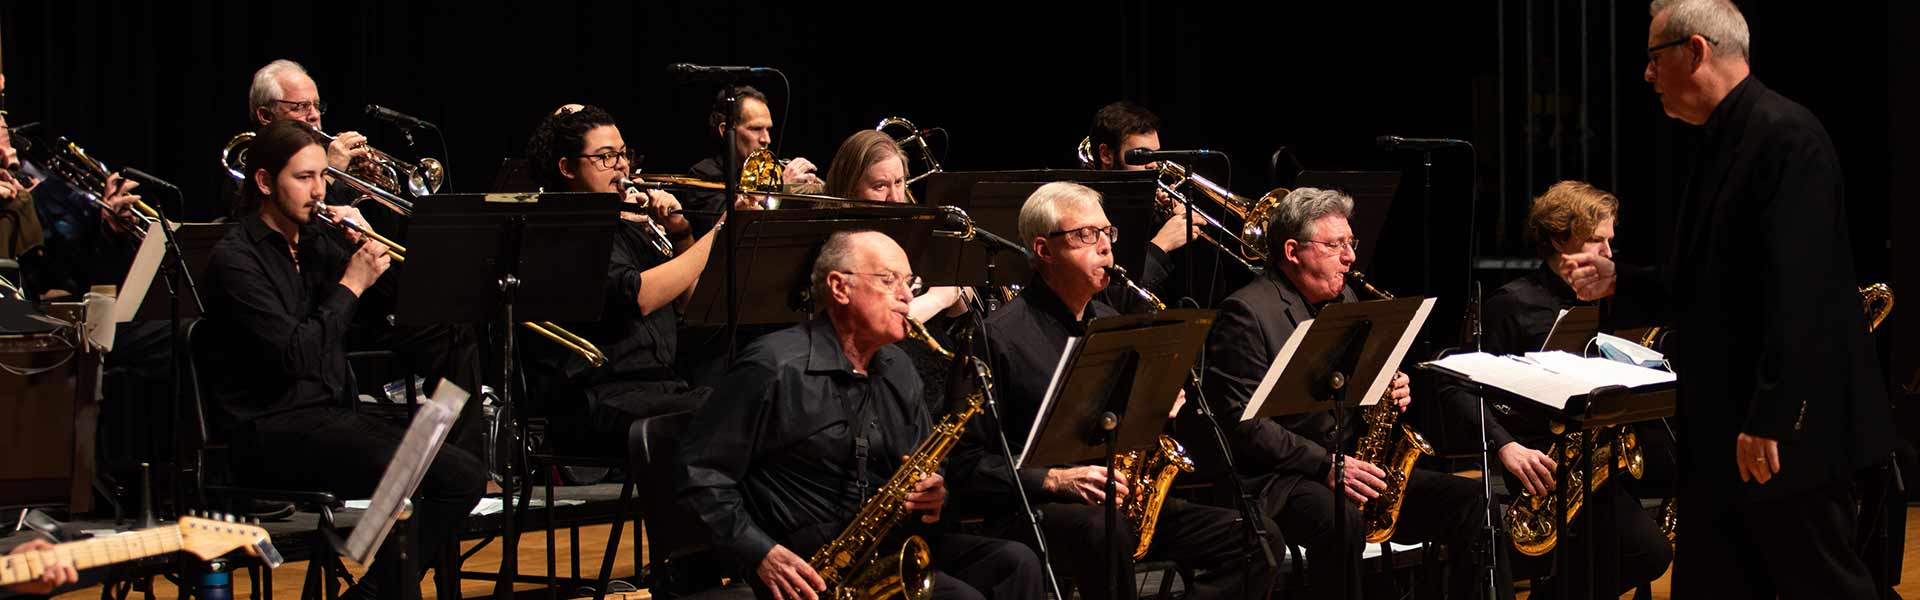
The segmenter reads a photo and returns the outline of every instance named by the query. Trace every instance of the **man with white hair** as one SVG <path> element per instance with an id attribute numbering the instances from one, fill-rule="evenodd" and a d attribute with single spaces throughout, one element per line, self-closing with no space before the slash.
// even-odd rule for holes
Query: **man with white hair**
<path id="1" fill-rule="evenodd" d="M 679 502 L 707 526 L 716 549 L 755 575 L 745 578 L 759 597 L 780 600 L 816 600 L 826 585 L 805 558 L 841 533 L 875 491 L 886 483 L 933 428 L 934 420 L 922 401 L 922 382 L 904 351 L 894 345 L 905 337 L 908 302 L 922 286 L 904 250 L 884 233 L 869 231 L 839 231 L 827 239 L 814 265 L 810 282 L 820 311 L 814 320 L 760 337 L 743 350 L 709 401 L 696 414 L 682 442 Z M 942 512 L 948 495 L 943 476 L 935 473 L 916 482 L 903 500 L 911 514 L 894 532 L 871 532 L 876 535 L 921 533 L 931 548 L 935 598 L 1008 600 L 1043 597 L 1038 559 L 1025 547 L 1009 541 L 942 532 Z"/>
<path id="2" fill-rule="evenodd" d="M 1104 268 L 1113 264 L 1112 246 L 1118 234 L 1103 211 L 1099 192 L 1069 181 L 1043 185 L 1027 199 L 1019 214 L 1019 235 L 1029 246 L 1034 275 L 1020 295 L 987 318 L 990 360 L 1001 417 L 1012 439 L 1023 439 L 1036 422 L 1039 409 L 1068 338 L 1085 335 L 1090 320 L 1119 313 L 1096 297 L 1112 283 Z M 1116 558 L 1107 552 L 1110 535 L 1123 551 L 1119 600 L 1134 598 L 1132 549 L 1138 545 L 1131 528 L 1107 532 L 1104 507 L 1107 472 L 1103 462 L 1019 469 L 1017 480 L 1009 480 L 1005 457 L 992 450 L 995 423 L 980 422 L 956 452 L 951 468 L 958 496 L 969 511 L 987 515 L 988 529 L 1019 540 L 1032 537 L 1015 504 L 1015 485 L 1020 486 L 1044 516 L 1041 520 L 1054 563 L 1072 572 L 1081 597 L 1106 600 Z M 1273 577 L 1236 511 L 1169 498 L 1162 504 L 1147 559 L 1172 561 L 1196 573 L 1189 582 L 1189 599 L 1261 598 L 1271 586 Z M 1113 482 L 1117 500 L 1124 503 L 1134 483 L 1117 473 Z M 1277 556 L 1284 548 L 1272 523 L 1264 525 Z"/>
<path id="3" fill-rule="evenodd" d="M 1664 265 L 1635 268 L 1589 252 L 1564 255 L 1554 267 L 1583 300 L 1609 298 L 1602 308 L 1616 323 L 1655 322 L 1670 325 L 1680 339 L 1671 353 L 1679 378 L 1680 495 L 1689 507 L 1678 533 L 1673 585 L 1675 597 L 1874 597 L 1867 569 L 1851 548 L 1856 529 L 1854 477 L 1860 470 L 1886 460 L 1893 442 L 1890 408 L 1857 293 L 1839 159 L 1823 126 L 1810 111 L 1765 86 L 1750 73 L 1750 34 L 1742 12 L 1725 0 L 1679 0 L 1653 2 L 1644 74 L 1669 116 L 1705 131 L 1681 200 L 1675 244 Z"/>
<path id="4" fill-rule="evenodd" d="M 1241 486 L 1256 496 L 1287 539 L 1307 549 L 1310 597 L 1340 598 L 1343 571 L 1346 587 L 1358 594 L 1365 526 L 1360 507 L 1386 491 L 1386 465 L 1373 465 L 1349 455 L 1367 429 L 1356 408 L 1335 415 L 1323 412 L 1225 423 Z M 1288 194 L 1277 206 L 1268 229 L 1268 265 L 1262 275 L 1229 296 L 1220 306 L 1221 313 L 1209 335 L 1207 370 L 1202 383 L 1208 400 L 1217 403 L 1219 415 L 1241 415 L 1272 362 L 1295 329 L 1330 304 L 1357 300 L 1346 279 L 1359 244 L 1349 224 L 1354 200 L 1343 192 L 1301 187 Z M 1404 498 L 1393 539 L 1401 543 L 1435 541 L 1448 543 L 1451 558 L 1450 598 L 1477 598 L 1487 586 L 1485 564 L 1474 560 L 1475 548 L 1482 545 L 1486 502 L 1478 481 L 1415 468 L 1401 492 Z M 1496 597 L 1513 598 L 1504 542 L 1494 550 Z M 1395 373 L 1389 393 L 1404 408 L 1411 400 L 1406 375 Z M 1344 431 L 1342 448 L 1330 448 L 1336 417 Z M 1335 510 L 1344 516 L 1344 539 L 1334 535 Z M 1338 475 L 1331 469 L 1335 453 L 1348 454 Z"/>
<path id="5" fill-rule="evenodd" d="M 325 131 L 320 121 L 328 107 L 321 98 L 314 81 L 301 64 L 291 60 L 277 59 L 255 71 L 249 91 L 249 114 L 258 127 L 276 120 L 289 119 L 301 121 L 318 130 Z M 336 133 L 334 140 L 327 144 L 328 166 L 346 171 L 351 161 L 365 156 L 371 151 L 364 135 L 354 131 Z"/>

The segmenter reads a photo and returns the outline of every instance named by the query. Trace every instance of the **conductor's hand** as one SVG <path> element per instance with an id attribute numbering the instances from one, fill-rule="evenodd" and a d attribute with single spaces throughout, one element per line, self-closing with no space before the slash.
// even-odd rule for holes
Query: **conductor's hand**
<path id="1" fill-rule="evenodd" d="M 1343 481 L 1334 482 L 1335 471 L 1329 469 L 1328 482 L 1329 488 L 1339 491 L 1344 491 L 1348 498 L 1357 504 L 1363 504 L 1367 501 L 1377 497 L 1386 489 L 1385 472 L 1378 467 L 1369 463 L 1349 456 L 1344 459 L 1342 468 L 1339 472 Z"/>
<path id="2" fill-rule="evenodd" d="M 1580 299 L 1586 301 L 1593 301 L 1608 297 L 1615 293 L 1617 281 L 1615 264 L 1611 259 L 1590 253 L 1578 253 L 1569 255 L 1561 255 L 1560 259 L 1554 263 L 1554 271 L 1573 288 Z"/>
<path id="3" fill-rule="evenodd" d="M 1763 485 L 1769 482 L 1781 469 L 1778 442 L 1774 439 L 1741 433 L 1737 438 L 1736 454 L 1737 468 L 1742 481 L 1753 481 Z"/>
<path id="4" fill-rule="evenodd" d="M 1107 467 L 1100 465 L 1089 465 L 1069 468 L 1052 469 L 1048 471 L 1043 484 L 1046 491 L 1054 495 L 1077 498 L 1088 504 L 1100 504 L 1105 502 L 1105 492 Z M 1117 500 L 1124 501 L 1129 495 L 1128 482 L 1123 472 L 1114 471 L 1114 489 Z"/>
<path id="5" fill-rule="evenodd" d="M 388 254 L 388 247 L 376 241 L 368 241 L 359 247 L 349 259 L 346 270 L 339 282 L 357 296 L 362 295 L 391 265 L 391 258 Z"/>
<path id="6" fill-rule="evenodd" d="M 909 512 L 922 513 L 921 520 L 926 523 L 937 523 L 940 519 L 941 513 L 947 493 L 942 475 L 935 473 L 921 479 L 910 488 L 905 498 L 905 505 Z"/>
<path id="7" fill-rule="evenodd" d="M 1498 449 L 1498 457 L 1508 472 L 1520 479 L 1526 492 L 1535 496 L 1541 496 L 1550 492 L 1554 489 L 1555 484 L 1553 475 L 1558 464 L 1545 454 L 1516 442 L 1509 442 Z"/>
<path id="8" fill-rule="evenodd" d="M 825 582 L 811 566 L 784 546 L 776 545 L 762 559 L 756 569 L 757 575 L 773 596 L 774 600 L 817 600 L 819 592 L 825 591 Z"/>
<path id="9" fill-rule="evenodd" d="M 78 579 L 76 570 L 72 565 L 56 559 L 53 563 L 45 565 L 43 572 L 38 578 L 8 586 L 8 590 L 16 593 L 41 595 L 50 594 L 58 587 L 75 583 Z M 43 551 L 52 548 L 53 544 L 41 539 L 34 539 L 14 548 L 10 554 L 19 554 L 27 552 Z"/>

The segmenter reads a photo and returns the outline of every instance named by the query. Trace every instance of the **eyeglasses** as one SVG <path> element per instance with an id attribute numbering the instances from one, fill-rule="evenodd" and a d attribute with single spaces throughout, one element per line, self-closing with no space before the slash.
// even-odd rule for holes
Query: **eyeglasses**
<path id="1" fill-rule="evenodd" d="M 925 291 L 924 279 L 917 275 L 900 275 L 892 273 L 867 273 L 848 271 L 841 271 L 842 273 L 872 277 L 886 289 L 891 290 L 904 283 L 909 294 L 917 296 Z"/>
<path id="2" fill-rule="evenodd" d="M 596 154 L 575 155 L 575 158 L 591 159 L 600 167 L 604 169 L 612 169 L 617 167 L 620 159 L 625 158 L 629 166 L 636 166 L 645 158 L 626 146 L 616 150 L 610 150 Z"/>
<path id="3" fill-rule="evenodd" d="M 1047 234 L 1049 238 L 1063 236 L 1080 246 L 1092 245 L 1098 242 L 1100 236 L 1104 234 L 1110 243 L 1118 243 L 1117 228 L 1110 225 L 1103 227 L 1090 226 L 1069 230 L 1052 231 Z"/>
<path id="4" fill-rule="evenodd" d="M 1344 249 L 1357 253 L 1359 246 L 1359 240 L 1356 238 L 1346 240 L 1324 241 L 1315 240 L 1297 239 L 1297 241 L 1326 247 L 1329 251 L 1338 252 Z"/>
<path id="5" fill-rule="evenodd" d="M 1659 52 L 1666 49 L 1683 45 L 1691 40 L 1692 36 L 1684 36 L 1677 39 L 1652 46 L 1646 49 L 1647 59 L 1649 63 L 1657 62 Z M 1709 36 L 1701 35 L 1701 37 L 1711 45 L 1717 45 L 1717 40 Z"/>
<path id="6" fill-rule="evenodd" d="M 327 104 L 322 100 L 300 101 L 299 102 L 275 99 L 273 102 L 286 105 L 289 113 L 296 114 L 302 114 L 312 110 L 317 110 L 319 114 L 324 115 L 327 111 Z"/>

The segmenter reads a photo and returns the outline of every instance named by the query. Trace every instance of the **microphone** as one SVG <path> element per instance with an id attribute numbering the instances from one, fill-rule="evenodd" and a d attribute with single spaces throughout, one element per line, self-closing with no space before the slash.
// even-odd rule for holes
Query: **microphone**
<path id="1" fill-rule="evenodd" d="M 1390 135 L 1383 135 L 1376 138 L 1376 143 L 1382 150 L 1429 150 L 1445 148 L 1471 146 L 1465 140 L 1446 138 L 1412 138 Z"/>
<path id="2" fill-rule="evenodd" d="M 1178 158 L 1194 158 L 1221 155 L 1220 152 L 1205 149 L 1183 150 L 1151 150 L 1144 148 L 1135 148 L 1126 151 L 1123 155 L 1123 163 L 1130 165 L 1145 165 L 1165 159 Z"/>
<path id="3" fill-rule="evenodd" d="M 778 72 L 777 69 L 762 67 L 732 66 L 719 66 L 701 65 L 690 63 L 671 63 L 668 67 L 669 72 L 687 79 L 705 80 L 729 80 L 766 75 Z"/>
<path id="4" fill-rule="evenodd" d="M 133 176 L 172 190 L 179 194 L 180 188 L 163 179 L 133 167 L 123 167 L 120 171 L 124 174 Z"/>
<path id="5" fill-rule="evenodd" d="M 366 114 L 377 119 L 388 121 L 404 129 L 422 128 L 437 129 L 433 124 L 400 112 L 377 105 L 369 104 L 366 108 Z"/>
<path id="6" fill-rule="evenodd" d="M 1023 246 L 969 222 L 968 218 L 956 213 L 943 213 L 940 220 L 940 224 L 943 229 L 963 231 L 972 226 L 974 234 L 974 238 L 988 245 L 990 251 L 994 250 L 993 246 L 997 246 L 1001 249 L 1017 253 L 1024 257 L 1028 255 L 1028 250 Z"/>
<path id="7" fill-rule="evenodd" d="M 34 130 L 39 128 L 40 122 L 36 121 L 8 128 L 8 132 L 10 136 L 17 136 L 26 133 L 30 133 Z"/>

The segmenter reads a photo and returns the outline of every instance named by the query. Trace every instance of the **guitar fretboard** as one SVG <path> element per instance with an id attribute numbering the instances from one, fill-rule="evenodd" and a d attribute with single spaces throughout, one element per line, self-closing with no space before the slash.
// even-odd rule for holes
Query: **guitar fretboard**
<path id="1" fill-rule="evenodd" d="M 10 585 L 35 579 L 43 573 L 48 565 L 58 562 L 71 565 L 77 570 L 81 570 L 176 552 L 182 549 L 182 537 L 178 528 L 164 527 L 144 531 L 66 543 L 43 550 L 0 556 L 0 585 Z"/>

